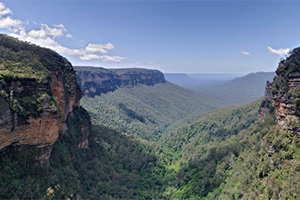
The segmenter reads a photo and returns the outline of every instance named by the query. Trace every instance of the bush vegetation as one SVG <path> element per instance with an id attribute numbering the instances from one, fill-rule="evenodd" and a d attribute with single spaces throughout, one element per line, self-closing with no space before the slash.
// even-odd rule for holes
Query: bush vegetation
<path id="1" fill-rule="evenodd" d="M 150 140 L 154 140 L 160 137 L 162 132 L 163 132 L 170 126 L 176 122 L 185 118 L 191 115 L 201 115 L 217 108 L 221 107 L 222 104 L 212 98 L 202 96 L 194 92 L 169 83 L 164 84 L 157 84 L 153 86 L 140 85 L 133 87 L 118 88 L 118 90 L 92 98 L 84 97 L 81 101 L 81 103 L 85 109 L 87 109 L 91 116 L 94 124 L 105 126 L 123 133 L 133 135 Z"/>

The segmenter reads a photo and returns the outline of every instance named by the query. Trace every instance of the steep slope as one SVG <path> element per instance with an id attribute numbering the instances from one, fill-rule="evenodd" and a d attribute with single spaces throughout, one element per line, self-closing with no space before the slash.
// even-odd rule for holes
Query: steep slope
<path id="1" fill-rule="evenodd" d="M 265 85 L 266 81 L 272 81 L 276 73 L 270 72 L 260 72 L 256 73 L 251 73 L 243 77 L 236 78 L 230 81 L 227 81 L 201 85 L 190 88 L 201 93 L 202 94 L 207 95 L 214 96 L 221 99 L 228 105 L 242 105 L 253 101 L 259 98 L 263 97 L 264 93 Z"/>
<path id="2" fill-rule="evenodd" d="M 160 72 L 153 73 L 148 70 L 135 69 L 113 72 L 111 76 L 122 82 L 114 88 L 93 97 L 85 96 L 82 103 L 89 111 L 94 125 L 91 130 L 89 113 L 79 106 L 80 94 L 72 66 L 63 58 L 52 51 L 18 41 L 6 36 L 0 35 L 0 75 L 1 79 L 0 110 L 1 149 L 0 160 L 0 199 L 228 199 L 299 199 L 300 151 L 299 123 L 300 49 L 295 49 L 288 58 L 280 63 L 273 83 L 267 83 L 265 98 L 244 106 L 224 108 L 208 113 L 221 106 L 219 102 L 209 97 L 205 97 L 167 82 L 162 84 L 162 78 L 152 78 L 157 76 L 161 77 Z M 126 79 L 119 78 L 124 72 Z M 112 88 L 108 85 L 104 82 L 105 88 Z M 49 164 L 40 166 L 40 162 Z M 35 130 L 29 135 L 28 130 Z M 102 82 L 94 87 L 102 86 Z M 53 125 L 51 119 L 56 119 Z M 98 75 L 96 71 L 92 77 Z M 144 76 L 144 72 L 151 75 Z"/>
<path id="3" fill-rule="evenodd" d="M 134 86 L 140 84 L 151 86 L 160 83 L 166 83 L 163 75 L 160 71 L 156 70 L 151 70 L 138 68 L 122 69 L 108 69 L 97 67 L 74 67 L 77 72 L 77 79 L 81 88 L 86 96 L 90 97 L 94 97 L 97 95 L 106 94 L 104 93 L 115 91 L 117 88 L 127 86 Z"/>
<path id="4" fill-rule="evenodd" d="M 299 95 L 298 75 L 300 67 L 300 49 L 295 49 L 288 58 L 280 63 L 273 83 L 267 83 L 265 98 L 245 106 L 222 109 L 209 114 L 190 125 L 177 130 L 173 130 L 161 138 L 160 155 L 167 170 L 165 183 L 167 185 L 164 196 L 170 199 L 299 199 L 299 176 L 300 140 L 298 132 L 299 122 L 299 115 L 297 111 Z"/>
<path id="5" fill-rule="evenodd" d="M 229 177 L 236 158 L 247 148 L 252 148 L 252 144 L 248 144 L 253 142 L 251 136 L 253 127 L 257 127 L 259 123 L 258 118 L 258 110 L 261 101 L 258 101 L 243 107 L 237 107 L 225 108 L 212 112 L 197 120 L 192 124 L 178 129 L 169 131 L 169 133 L 164 135 L 159 142 L 161 144 L 159 148 L 161 153 L 160 155 L 167 169 L 166 190 L 164 194 L 167 199 L 212 199 L 210 193 L 217 191 L 223 186 L 227 177 Z"/>
<path id="6" fill-rule="evenodd" d="M 151 149 L 142 144 L 132 137 L 125 136 L 113 130 L 108 129 L 104 127 L 94 126 L 91 134 L 89 138 L 89 148 L 84 150 L 73 147 L 77 140 L 78 135 L 71 129 L 69 136 L 65 135 L 60 136 L 59 140 L 54 144 L 52 154 L 49 160 L 50 165 L 41 167 L 34 159 L 36 153 L 33 149 L 11 152 L 0 156 L 0 168 L 2 169 L 0 175 L 0 199 L 160 199 L 164 169 L 160 164 L 154 153 Z M 79 122 L 76 120 L 69 120 L 68 122 L 73 124 Z M 79 114 L 77 110 L 75 114 Z"/>
<path id="7" fill-rule="evenodd" d="M 219 102 L 211 98 L 200 95 L 194 92 L 169 83 L 164 83 L 162 84 L 157 84 L 153 86 L 149 86 L 141 84 L 134 87 L 124 87 L 112 92 L 93 98 L 84 97 L 82 100 L 82 104 L 88 111 L 93 119 L 93 123 L 106 126 L 120 131 L 129 134 L 137 135 L 142 138 L 153 139 L 159 137 L 164 130 L 172 124 L 179 120 L 195 114 L 202 115 L 221 106 Z"/>
<path id="8" fill-rule="evenodd" d="M 33 146 L 37 148 L 40 152 L 38 159 L 42 162 L 47 162 L 51 154 L 52 145 L 57 141 L 59 134 L 66 134 L 68 129 L 66 121 L 75 107 L 80 107 L 81 92 L 76 81 L 76 74 L 71 65 L 67 60 L 56 53 L 50 50 L 29 44 L 4 35 L 0 35 L 0 119 L 0 151 L 4 151 L 9 148 L 23 148 Z M 82 137 L 86 141 L 78 141 L 79 147 L 86 148 L 88 143 L 86 138 L 89 134 L 89 125 L 87 120 L 78 131 L 82 131 Z"/>
<path id="9" fill-rule="evenodd" d="M 160 194 L 162 175 L 164 171 L 152 150 L 133 137 L 126 136 L 105 127 L 95 126 L 91 128 L 90 116 L 80 105 L 81 92 L 77 84 L 75 72 L 72 66 L 67 60 L 51 50 L 25 43 L 4 35 L 0 35 L 0 152 L 0 199 L 153 199 L 157 199 Z"/>
<path id="10" fill-rule="evenodd" d="M 282 127 L 288 130 L 298 134 L 300 133 L 299 125 L 300 121 L 300 48 L 297 48 L 292 51 L 290 56 L 286 59 L 281 61 L 276 71 L 276 76 L 274 79 L 273 83 L 267 82 L 265 98 L 264 105 L 262 105 L 261 114 L 263 117 L 267 114 L 268 108 L 273 110 L 274 109 L 277 122 Z"/>

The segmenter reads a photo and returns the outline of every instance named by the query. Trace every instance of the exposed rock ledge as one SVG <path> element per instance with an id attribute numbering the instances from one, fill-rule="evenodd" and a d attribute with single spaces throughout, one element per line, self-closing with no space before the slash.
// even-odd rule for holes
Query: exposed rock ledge
<path id="1" fill-rule="evenodd" d="M 151 86 L 160 83 L 166 83 L 163 73 L 157 70 L 141 69 L 137 68 L 125 69 L 108 69 L 97 67 L 75 67 L 78 82 L 82 90 L 84 95 L 91 97 L 93 97 L 96 95 L 100 95 L 115 90 L 119 87 L 130 86 L 134 86 L 139 84 L 143 84 Z"/>
<path id="2" fill-rule="evenodd" d="M 56 141 L 60 134 L 67 134 L 68 126 L 66 123 L 67 118 L 73 111 L 75 107 L 82 109 L 80 105 L 81 91 L 77 84 L 76 75 L 72 66 L 67 60 L 56 53 L 50 50 L 26 43 L 4 35 L 0 35 L 0 153 L 4 151 L 8 148 L 21 148 L 34 147 L 41 150 L 39 158 L 42 163 L 47 162 L 51 154 L 52 146 Z M 85 142 L 81 141 L 78 142 L 80 148 L 86 148 L 87 144 L 86 139 L 89 134 L 89 128 L 84 127 L 80 130 Z"/>
<path id="3" fill-rule="evenodd" d="M 266 117 L 268 112 L 273 112 L 275 116 L 279 126 L 293 133 L 300 134 L 300 48 L 296 48 L 291 52 L 289 57 L 281 61 L 276 71 L 276 76 L 274 79 L 273 83 L 267 83 L 266 90 L 265 98 L 262 105 L 260 109 L 260 114 L 262 118 Z"/>

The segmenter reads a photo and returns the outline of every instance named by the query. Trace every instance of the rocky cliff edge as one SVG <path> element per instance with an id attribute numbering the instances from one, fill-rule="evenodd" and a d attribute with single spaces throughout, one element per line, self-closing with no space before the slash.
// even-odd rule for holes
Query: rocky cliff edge
<path id="1" fill-rule="evenodd" d="M 68 117 L 72 116 L 74 108 L 84 109 L 80 107 L 81 91 L 77 83 L 75 71 L 70 63 L 64 58 L 53 51 L 23 42 L 8 36 L 0 34 L 0 39 L 0 152 L 4 152 L 9 148 L 21 148 L 36 147 L 40 152 L 38 159 L 42 162 L 47 162 L 51 154 L 52 146 L 56 141 L 60 134 L 68 134 L 68 126 L 66 122 Z M 86 148 L 88 144 L 87 137 L 89 135 L 90 123 L 88 119 L 86 123 L 82 123 L 81 136 L 82 141 L 78 141 L 79 148 Z"/>
<path id="2" fill-rule="evenodd" d="M 75 67 L 78 82 L 82 90 L 84 95 L 91 97 L 113 91 L 120 87 L 130 86 L 134 86 L 140 84 L 151 86 L 157 84 L 166 82 L 163 73 L 157 70 L 142 69 L 138 68 L 118 69 L 107 69 L 99 67 Z"/>

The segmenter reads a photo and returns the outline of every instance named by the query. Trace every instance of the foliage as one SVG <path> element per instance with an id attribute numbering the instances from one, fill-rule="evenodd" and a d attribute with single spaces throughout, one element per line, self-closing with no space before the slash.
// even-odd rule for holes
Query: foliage
<path id="1" fill-rule="evenodd" d="M 207 114 L 190 124 L 177 129 L 170 129 L 157 141 L 142 140 L 136 137 L 118 133 L 114 130 L 99 126 L 94 126 L 89 141 L 89 149 L 76 149 L 79 137 L 77 124 L 82 123 L 87 116 L 79 110 L 75 110 L 76 115 L 83 118 L 68 118 L 68 124 L 74 124 L 75 128 L 70 127 L 68 135 L 63 135 L 55 144 L 48 168 L 35 165 L 34 155 L 38 153 L 31 149 L 6 154 L 1 157 L 0 165 L 3 171 L 0 175 L 0 198 L 51 198 L 55 199 L 72 198 L 95 199 L 280 199 L 298 199 L 299 190 L 299 179 L 300 141 L 299 137 L 283 130 L 278 127 L 272 114 L 268 115 L 264 122 L 258 121 L 258 109 L 261 104 L 260 100 L 246 106 L 226 108 Z M 54 188 L 59 185 L 58 189 Z"/>
<path id="2" fill-rule="evenodd" d="M 159 138 L 166 128 L 178 121 L 192 115 L 198 115 L 206 113 L 221 106 L 221 104 L 217 101 L 208 97 L 204 97 L 196 93 L 169 83 L 164 84 L 157 84 L 153 86 L 140 85 L 133 87 L 118 88 L 118 90 L 92 98 L 84 97 L 81 104 L 88 110 L 92 118 L 93 124 L 104 126 L 123 132 L 127 134 L 134 135 L 151 140 Z"/>
<path id="3" fill-rule="evenodd" d="M 272 111 L 263 121 L 258 121 L 258 111 L 260 104 L 269 108 L 270 102 L 258 100 L 246 106 L 225 108 L 209 113 L 207 112 L 223 106 L 217 101 L 167 83 L 150 86 L 139 85 L 132 88 L 121 88 L 112 93 L 108 93 L 95 98 L 84 98 L 82 104 L 90 113 L 94 124 L 89 139 L 89 149 L 78 149 L 82 133 L 81 125 L 89 125 L 89 114 L 77 106 L 67 119 L 68 129 L 67 134 L 61 135 L 54 145 L 48 166 L 40 166 L 36 158 L 49 149 L 38 149 L 34 147 L 25 147 L 21 149 L 12 146 L 4 151 L 0 157 L 0 199 L 200 199 L 299 199 L 300 187 L 300 137 L 278 127 Z M 48 80 L 52 70 L 63 66 L 70 67 L 65 59 L 51 51 L 23 43 L 0 34 L 0 78 L 1 86 L 0 95 L 14 111 L 25 114 L 42 112 L 43 107 L 40 106 L 42 101 L 50 102 L 50 108 L 57 108 L 55 99 L 49 93 L 35 93 L 26 96 L 20 95 L 16 99 L 13 93 L 3 89 L 11 79 L 29 80 L 41 84 Z M 299 60 L 293 53 L 287 62 L 291 67 L 287 68 L 281 64 L 276 73 L 282 74 L 275 81 L 274 88 L 280 92 L 285 90 L 288 74 L 298 72 Z M 296 112 L 299 113 L 299 91 L 296 91 Z M 288 126 L 299 127 L 298 123 L 292 122 Z M 65 88 L 72 88 L 65 79 Z"/>
<path id="4" fill-rule="evenodd" d="M 113 130 L 98 126 L 94 126 L 89 141 L 89 149 L 77 149 L 78 135 L 78 128 L 70 128 L 67 135 L 62 135 L 54 145 L 49 166 L 40 166 L 35 157 L 39 154 L 38 150 L 34 148 L 30 148 L 21 151 L 15 150 L 10 151 L 0 157 L 0 166 L 2 170 L 0 177 L 0 199 L 64 199 L 68 198 L 72 199 L 76 198 L 91 199 L 146 199 L 159 198 L 159 192 L 162 187 L 161 182 L 164 169 L 161 167 L 152 150 L 141 144 L 133 137 L 122 135 Z M 68 119 L 68 123 L 79 123 L 85 120 L 87 116 L 79 110 L 75 110 L 76 117 Z"/>
<path id="5" fill-rule="evenodd" d="M 59 55 L 54 51 L 24 42 L 18 40 L 8 36 L 0 34 L 0 69 L 0 79 L 4 79 L 8 77 L 13 78 L 19 78 L 35 79 L 40 82 L 47 82 L 49 79 L 52 71 L 60 69 L 68 63 L 66 59 Z"/>
<path id="6" fill-rule="evenodd" d="M 200 199 L 206 197 L 211 192 L 218 188 L 225 180 L 228 175 L 229 168 L 233 158 L 239 155 L 239 152 L 243 150 L 244 145 L 239 139 L 241 135 L 246 133 L 246 130 L 253 126 L 258 117 L 258 108 L 260 100 L 244 107 L 239 107 L 225 108 L 208 114 L 187 127 L 184 127 L 176 131 L 172 130 L 167 134 L 162 137 L 160 151 L 162 152 L 161 159 L 164 160 L 169 169 L 173 169 L 168 172 L 171 178 L 168 183 L 168 187 L 165 194 L 168 198 L 175 199 Z M 175 168 L 171 166 L 177 165 Z"/>

